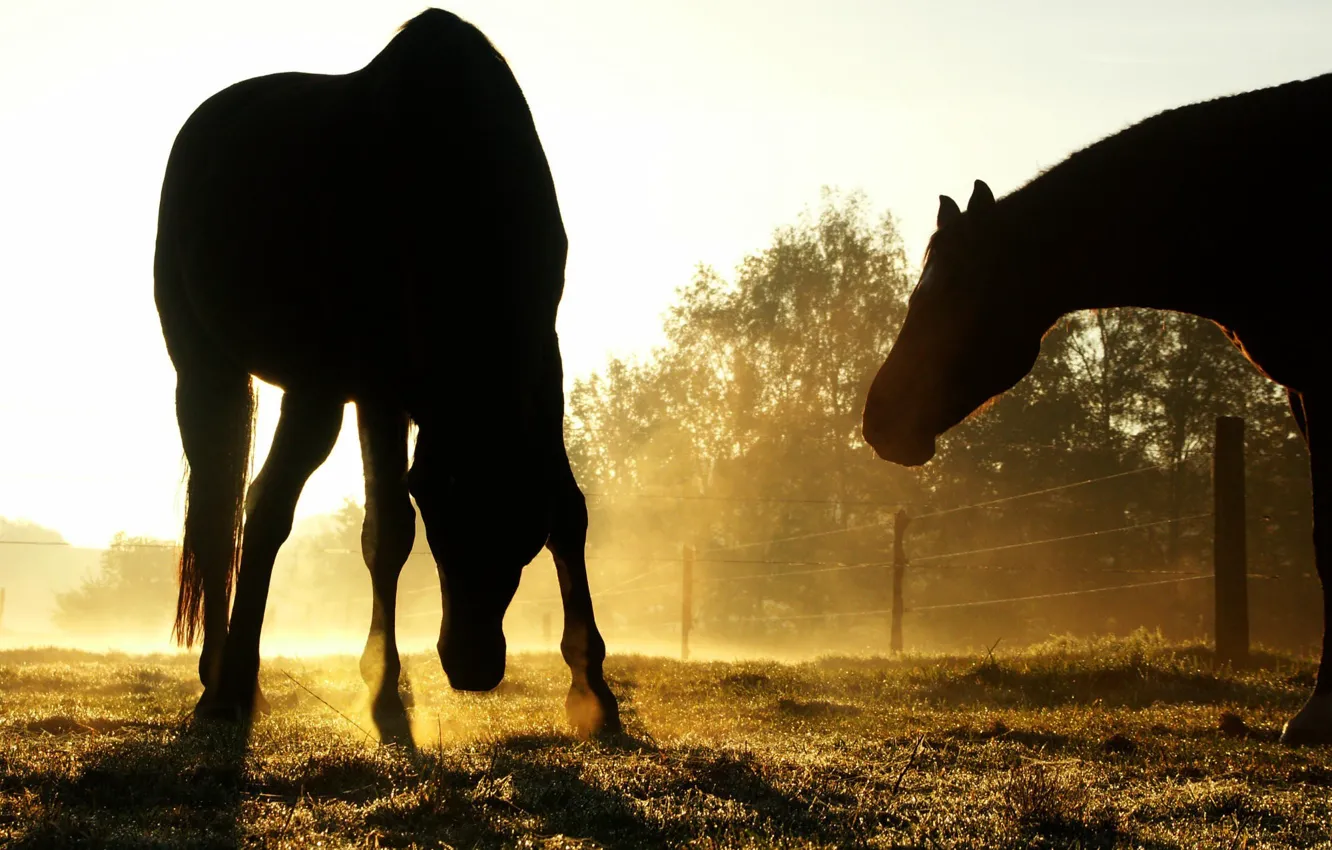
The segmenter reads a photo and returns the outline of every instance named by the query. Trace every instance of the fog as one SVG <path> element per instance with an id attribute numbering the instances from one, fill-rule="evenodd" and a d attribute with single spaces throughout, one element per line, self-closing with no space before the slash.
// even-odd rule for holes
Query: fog
<path id="1" fill-rule="evenodd" d="M 859 434 L 867 387 L 901 321 L 915 276 L 891 217 L 875 213 L 864 196 L 831 194 L 726 275 L 704 267 L 681 293 L 662 331 L 668 343 L 646 358 L 614 360 L 574 384 L 566 399 L 566 446 L 589 507 L 588 568 L 597 618 L 611 653 L 682 655 L 686 550 L 692 550 L 689 658 L 807 658 L 823 654 L 882 655 L 890 651 L 895 515 L 910 518 L 902 540 L 903 651 L 977 651 L 1000 643 L 1013 648 L 1059 635 L 1125 634 L 1144 627 L 1176 640 L 1211 635 L 1213 538 L 1211 452 L 1217 416 L 1245 419 L 1248 562 L 1251 636 L 1256 643 L 1298 651 L 1313 650 L 1320 635 L 1317 584 L 1312 568 L 1307 454 L 1279 391 L 1254 370 L 1212 324 L 1177 314 L 1114 310 L 1072 315 L 1046 337 L 1035 370 L 997 403 L 948 433 L 932 463 L 913 471 L 878 460 Z M 11 522 L 0 529 L 0 585 L 7 591 L 0 636 L 5 646 L 58 645 L 127 651 L 174 651 L 168 638 L 175 605 L 175 541 L 121 535 L 104 551 L 61 545 L 60 531 Z M 340 511 L 300 521 L 278 555 L 264 629 L 265 655 L 359 653 L 370 623 L 370 580 L 359 550 L 363 507 L 349 499 Z M 554 565 L 544 551 L 527 569 L 504 623 L 511 652 L 558 650 L 563 617 Z M 397 598 L 401 651 L 432 651 L 440 625 L 440 587 L 419 516 L 415 547 L 402 572 Z"/>

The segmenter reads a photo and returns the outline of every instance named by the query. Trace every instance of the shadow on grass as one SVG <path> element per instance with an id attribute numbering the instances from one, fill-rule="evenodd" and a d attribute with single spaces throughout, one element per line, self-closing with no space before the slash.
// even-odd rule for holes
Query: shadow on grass
<path id="1" fill-rule="evenodd" d="M 803 700 L 788 698 L 782 698 L 777 701 L 777 710 L 779 714 L 797 718 L 822 718 L 853 717 L 863 714 L 863 710 L 857 706 L 822 700 Z"/>
<path id="2" fill-rule="evenodd" d="M 658 750 L 642 750 L 652 764 L 643 771 L 657 778 L 628 788 L 621 783 L 624 774 L 608 766 L 606 761 L 530 759 L 526 756 L 545 751 L 555 743 L 526 739 L 506 741 L 497 748 L 493 772 L 511 777 L 513 806 L 531 818 L 539 834 L 561 834 L 614 849 L 680 845 L 706 837 L 723 843 L 761 834 L 770 843 L 817 841 L 842 844 L 852 838 L 842 823 L 815 815 L 812 800 L 784 792 L 765 777 L 759 762 L 747 753 L 718 752 L 709 748 L 693 748 L 666 756 Z"/>
<path id="3" fill-rule="evenodd" d="M 42 814 L 8 846 L 15 848 L 91 845 L 110 848 L 179 845 L 204 848 L 236 847 L 239 843 L 246 733 L 239 727 L 196 726 L 192 724 L 169 728 L 105 747 L 72 775 L 54 768 L 22 779 L 26 789 L 37 793 Z"/>
<path id="4" fill-rule="evenodd" d="M 445 842 L 453 846 L 486 847 L 513 846 L 518 837 L 539 840 L 557 835 L 607 848 L 678 846 L 704 838 L 725 844 L 761 836 L 767 844 L 831 843 L 840 846 L 859 843 L 846 819 L 825 816 L 814 803 L 814 793 L 786 793 L 765 777 L 761 763 L 751 756 L 699 748 L 666 753 L 632 737 L 612 745 L 580 743 L 561 735 L 539 734 L 504 737 L 469 759 L 454 751 L 422 752 L 416 760 L 417 777 L 411 788 L 390 799 L 381 795 L 367 812 L 364 826 L 379 833 L 385 843 Z M 642 760 L 628 771 L 623 760 Z"/>
<path id="5" fill-rule="evenodd" d="M 1020 840 L 1015 846 L 1043 847 L 1047 846 L 1075 848 L 1082 850 L 1096 850 L 1130 846 L 1139 850 L 1176 850 L 1180 845 L 1174 842 L 1160 841 L 1146 838 L 1132 830 L 1124 831 L 1110 817 L 1098 821 L 1094 818 L 1088 821 L 1057 819 L 1024 821 L 1017 831 Z"/>

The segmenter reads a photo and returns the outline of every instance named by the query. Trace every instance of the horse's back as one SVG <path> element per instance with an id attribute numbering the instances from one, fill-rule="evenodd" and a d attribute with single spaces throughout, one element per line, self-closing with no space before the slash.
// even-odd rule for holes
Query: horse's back
<path id="1" fill-rule="evenodd" d="M 366 190 L 375 185 L 363 157 L 379 159 L 370 106 L 351 94 L 347 77 L 288 73 L 256 78 L 238 83 L 209 98 L 190 116 L 178 135 L 167 163 L 159 219 L 159 250 L 167 250 L 191 272 L 231 275 L 286 261 L 302 252 L 306 262 L 319 262 L 329 249 L 340 255 L 354 246 L 326 243 L 331 225 L 358 228 L 375 219 L 367 207 L 375 200 Z M 310 257 L 313 248 L 325 249 Z"/>
<path id="2" fill-rule="evenodd" d="M 366 148 L 373 142 L 363 104 L 347 95 L 347 78 L 290 73 L 250 79 L 227 88 L 202 103 L 181 128 L 168 161 L 159 214 L 156 271 L 159 312 L 168 304 L 191 305 L 191 317 L 162 317 L 170 348 L 173 322 L 205 324 L 209 340 L 223 345 L 252 372 L 270 380 L 313 365 L 291 362 L 294 351 L 323 349 L 331 338 L 346 337 L 357 321 L 374 315 L 364 296 L 373 291 L 379 304 L 389 292 L 370 287 L 378 244 L 375 187 L 367 169 L 354 167 L 361 152 L 369 163 L 382 157 Z"/>
<path id="3" fill-rule="evenodd" d="M 347 75 L 278 74 L 246 80 L 213 95 L 196 109 L 178 135 L 168 162 L 159 215 L 157 273 L 159 312 L 171 348 L 173 323 L 205 325 L 208 338 L 234 353 L 252 373 L 282 385 L 300 373 L 383 373 L 412 354 L 411 326 L 444 341 L 474 335 L 526 297 L 539 318 L 552 324 L 563 281 L 564 235 L 550 174 L 526 105 L 507 67 L 477 30 L 450 17 L 428 19 L 439 32 L 414 35 L 435 40 L 414 46 L 400 34 L 365 68 Z M 506 276 L 506 264 L 529 264 L 550 274 L 521 283 L 528 291 L 506 292 L 486 275 Z"/>
<path id="4" fill-rule="evenodd" d="M 1098 163 L 1116 163 L 1111 169 L 1125 182 L 1125 191 L 1150 191 L 1162 201 L 1190 202 L 1197 207 L 1216 198 L 1228 201 L 1217 212 L 1246 203 L 1263 204 L 1287 197 L 1298 197 L 1310 188 L 1326 186 L 1332 179 L 1332 162 L 1327 153 L 1332 142 L 1332 73 L 1315 78 L 1227 96 L 1167 110 L 1146 119 L 1073 155 L 1070 160 L 1096 168 Z M 1167 202 L 1156 205 L 1164 214 L 1178 215 L 1177 205 Z"/>
<path id="5" fill-rule="evenodd" d="M 1296 389 L 1308 381 L 1308 363 L 1322 360 L 1322 313 L 1316 293 L 1332 284 L 1325 257 L 1327 236 L 1332 230 L 1332 205 L 1320 202 L 1332 189 L 1332 74 L 1168 109 L 1086 147 L 999 202 L 1027 229 L 1049 228 L 1080 248 L 1082 262 L 1097 263 L 1102 255 L 1132 255 L 1147 279 L 1163 281 L 1149 302 L 1213 318 L 1239 340 L 1247 353 L 1274 380 Z"/>
<path id="6" fill-rule="evenodd" d="M 1215 113 L 1215 132 L 1208 133 L 1208 124 L 1200 121 L 1198 161 L 1207 165 L 1214 150 L 1219 164 L 1230 166 L 1229 172 L 1215 175 L 1222 182 L 1227 182 L 1253 194 L 1255 202 L 1285 195 L 1302 195 L 1307 189 L 1332 189 L 1332 157 L 1332 73 L 1211 101 L 1199 106 Z M 1276 185 L 1271 181 L 1284 177 L 1296 178 L 1297 185 Z"/>
<path id="7" fill-rule="evenodd" d="M 1326 243 L 1332 228 L 1332 206 L 1318 200 L 1332 194 L 1332 73 L 1199 104 L 1195 110 L 1191 177 L 1175 228 L 1199 248 L 1186 260 L 1216 293 L 1218 319 L 1230 336 L 1267 375 L 1285 386 L 1303 390 L 1320 378 L 1310 366 L 1323 360 L 1321 298 L 1315 294 L 1332 285 L 1326 259 Z"/>
<path id="8" fill-rule="evenodd" d="M 1136 221 L 1118 223 L 1125 239 L 1148 232 L 1160 234 L 1174 250 L 1161 261 L 1179 264 L 1179 270 L 1206 268 L 1221 274 L 1273 272 L 1304 267 L 1315 250 L 1320 254 L 1332 221 L 1332 205 L 1306 202 L 1332 193 L 1332 74 L 1205 101 L 1161 112 L 1070 157 L 1069 164 L 1097 190 L 1085 193 L 1089 211 L 1099 204 L 1101 191 L 1136 200 Z"/>

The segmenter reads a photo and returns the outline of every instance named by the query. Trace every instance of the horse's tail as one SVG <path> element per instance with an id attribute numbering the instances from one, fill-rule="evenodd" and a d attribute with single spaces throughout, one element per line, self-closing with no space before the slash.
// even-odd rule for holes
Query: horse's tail
<path id="1" fill-rule="evenodd" d="M 186 493 L 184 533 L 179 568 L 179 592 L 173 634 L 178 643 L 189 647 L 200 635 L 210 610 L 223 625 L 228 615 L 233 584 L 239 566 L 247 482 L 252 452 L 256 398 L 250 376 L 242 372 L 220 376 L 178 373 L 177 410 L 185 456 Z"/>

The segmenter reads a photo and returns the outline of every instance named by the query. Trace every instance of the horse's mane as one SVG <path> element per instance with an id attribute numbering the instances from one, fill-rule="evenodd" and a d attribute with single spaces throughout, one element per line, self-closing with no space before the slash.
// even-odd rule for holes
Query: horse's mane
<path id="1" fill-rule="evenodd" d="M 931 235 L 924 250 L 921 267 L 923 271 L 936 251 L 940 250 L 942 243 L 946 242 L 951 238 L 948 234 L 954 231 L 947 231 L 942 228 L 937 228 Z"/>
<path id="2" fill-rule="evenodd" d="M 922 262 L 922 270 L 928 263 L 930 258 L 936 247 L 937 240 L 939 236 L 939 230 L 936 230 L 929 239 L 924 250 Z"/>
<path id="3" fill-rule="evenodd" d="M 1061 161 L 1040 171 L 997 203 L 1022 204 L 1049 193 L 1066 196 L 1081 193 L 1139 191 L 1154 184 L 1178 184 L 1179 175 L 1168 170 L 1181 159 L 1213 158 L 1212 171 L 1219 174 L 1245 155 L 1245 133 L 1273 134 L 1273 124 L 1288 130 L 1297 116 L 1305 116 L 1304 139 L 1325 137 L 1329 124 L 1324 106 L 1332 96 L 1332 73 L 1319 76 L 1202 100 L 1167 109 L 1140 120 L 1070 153 Z M 1129 188 L 1125 183 L 1125 176 L 1135 180 Z"/>
<path id="4" fill-rule="evenodd" d="M 941 230 L 937 229 L 930 237 L 925 247 L 921 267 L 921 280 L 924 276 L 924 271 L 927 267 L 932 256 L 939 246 L 941 233 Z M 914 294 L 915 290 L 920 284 L 920 279 L 918 279 L 910 294 Z"/>
<path id="5" fill-rule="evenodd" d="M 1332 73 L 1312 78 L 1204 100 L 1167 109 L 1142 119 L 1070 153 L 1058 163 L 1042 169 L 1017 188 L 995 201 L 999 207 L 1022 208 L 1025 216 L 1051 215 L 1043 210 L 1062 209 L 1060 204 L 1049 204 L 1049 199 L 1103 192 L 1109 197 L 1124 197 L 1145 186 L 1178 180 L 1178 176 L 1168 170 L 1173 162 L 1187 155 L 1186 148 L 1203 145 L 1197 156 L 1216 155 L 1218 147 L 1223 150 L 1238 126 L 1241 130 L 1252 124 L 1266 126 L 1292 112 L 1316 113 L 1316 105 L 1332 97 Z M 949 242 L 948 231 L 936 230 L 931 236 L 923 254 L 922 271 L 927 267 L 933 255 Z M 1220 169 L 1237 156 L 1232 150 L 1215 168 Z M 1134 182 L 1126 189 L 1125 176 Z"/>

